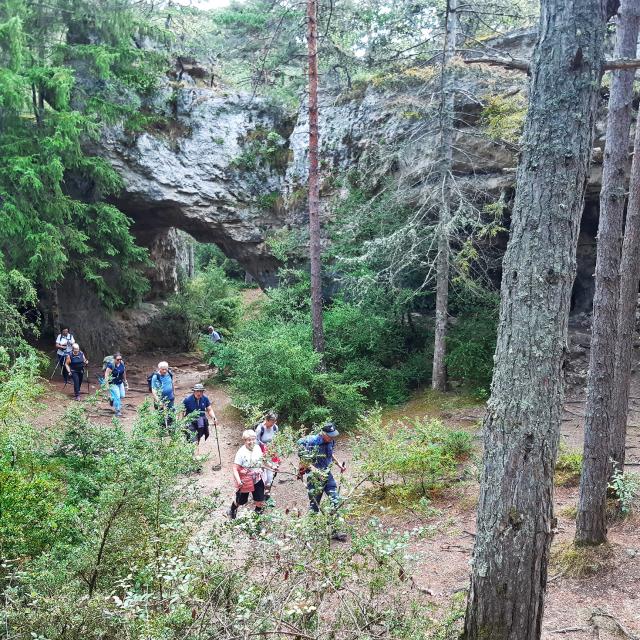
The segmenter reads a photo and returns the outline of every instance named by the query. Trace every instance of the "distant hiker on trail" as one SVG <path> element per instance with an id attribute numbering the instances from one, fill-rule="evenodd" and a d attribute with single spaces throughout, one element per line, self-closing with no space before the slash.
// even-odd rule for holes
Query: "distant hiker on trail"
<path id="1" fill-rule="evenodd" d="M 209 418 L 216 425 L 216 417 L 210 401 L 206 395 L 204 395 L 205 387 L 199 383 L 192 388 L 193 393 L 185 398 L 182 402 L 184 414 L 188 417 L 191 416 L 187 429 L 187 438 L 191 441 L 195 441 L 198 446 L 201 438 L 208 439 L 209 435 Z"/>
<path id="2" fill-rule="evenodd" d="M 270 412 L 265 416 L 263 421 L 256 426 L 255 432 L 257 443 L 265 455 L 269 445 L 273 440 L 278 431 L 277 418 L 277 414 Z M 266 467 L 263 471 L 263 478 L 265 485 L 265 496 L 269 496 L 274 477 L 274 470 Z M 276 456 L 271 456 L 271 462 L 277 464 L 281 461 Z"/>
<path id="3" fill-rule="evenodd" d="M 122 417 L 121 408 L 122 410 L 122 401 L 125 397 L 128 384 L 126 377 L 126 367 L 121 354 L 118 352 L 111 357 L 105 359 L 104 364 L 104 379 L 109 388 L 111 400 L 113 405 L 116 417 Z"/>
<path id="4" fill-rule="evenodd" d="M 173 376 L 166 361 L 162 361 L 158 363 L 158 369 L 151 377 L 149 384 L 153 396 L 156 409 L 162 410 L 165 414 L 164 422 L 167 427 L 171 424 L 172 420 L 171 413 L 174 407 L 175 391 Z"/>
<path id="5" fill-rule="evenodd" d="M 77 402 L 80 398 L 80 391 L 84 375 L 85 368 L 88 362 L 84 354 L 80 349 L 78 343 L 73 343 L 71 351 L 66 357 L 65 366 L 68 373 L 71 377 L 73 381 L 74 391 L 74 398 Z"/>
<path id="6" fill-rule="evenodd" d="M 332 463 L 337 464 L 342 474 L 346 469 L 346 465 L 339 463 L 333 454 L 335 446 L 335 439 L 339 434 L 334 423 L 329 422 L 323 426 L 320 434 L 307 436 L 298 440 L 301 462 L 299 478 L 306 474 L 307 489 L 310 503 L 310 511 L 317 514 L 320 509 L 320 502 L 325 492 L 330 500 L 335 514 L 340 503 L 340 498 L 336 482 L 330 468 Z M 332 538 L 341 541 L 346 540 L 346 534 L 333 531 Z"/>
<path id="7" fill-rule="evenodd" d="M 233 466 L 233 479 L 236 495 L 227 514 L 232 519 L 236 519 L 238 507 L 248 503 L 250 492 L 253 498 L 256 515 L 262 513 L 265 501 L 265 487 L 262 475 L 262 468 L 272 466 L 265 462 L 263 452 L 256 442 L 256 433 L 250 429 L 243 432 L 242 437 L 244 444 L 236 454 Z"/>
<path id="8" fill-rule="evenodd" d="M 209 339 L 210 339 L 212 343 L 216 344 L 217 343 L 222 342 L 222 338 L 220 334 L 215 330 L 213 326 L 209 326 L 207 330 Z"/>
<path id="9" fill-rule="evenodd" d="M 56 337 L 56 342 L 57 366 L 60 366 L 64 382 L 67 383 L 69 374 L 65 365 L 67 356 L 71 353 L 73 344 L 75 340 L 68 327 L 63 327 L 60 334 Z"/>

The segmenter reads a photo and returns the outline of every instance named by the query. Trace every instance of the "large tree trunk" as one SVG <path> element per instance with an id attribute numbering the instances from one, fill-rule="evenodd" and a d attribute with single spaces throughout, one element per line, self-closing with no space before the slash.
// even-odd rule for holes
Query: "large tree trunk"
<path id="1" fill-rule="evenodd" d="M 618 336 L 615 353 L 616 359 L 614 401 L 614 417 L 610 445 L 610 455 L 617 469 L 623 472 L 625 461 L 625 447 L 632 360 L 633 343 L 640 276 L 640 111 L 636 125 L 634 150 L 629 187 L 629 194 L 622 252 L 618 325 Z"/>
<path id="2" fill-rule="evenodd" d="M 448 309 L 449 267 L 449 255 L 450 251 L 449 232 L 451 213 L 451 180 L 455 94 L 454 87 L 454 72 L 452 64 L 456 49 L 457 21 L 457 0 L 448 0 L 447 6 L 445 42 L 443 56 L 440 119 L 440 156 L 438 169 L 441 191 L 438 230 L 438 251 L 436 269 L 436 303 L 434 349 L 432 372 L 432 388 L 441 391 L 446 391 L 446 368 L 445 364 Z"/>
<path id="3" fill-rule="evenodd" d="M 606 0 L 542 0 L 541 23 L 532 68 L 531 89 L 508 248 L 504 257 L 500 316 L 491 396 L 484 424 L 484 450 L 476 538 L 464 636 L 468 640 L 531 640 L 540 638 L 549 551 L 553 526 L 553 476 L 563 400 L 563 372 L 571 289 L 575 274 L 576 248 L 588 170 L 601 77 L 606 19 Z"/>
<path id="4" fill-rule="evenodd" d="M 598 233 L 592 332 L 585 416 L 583 466 L 581 477 L 575 539 L 576 544 L 599 544 L 606 541 L 607 534 L 606 517 L 606 493 L 610 474 L 609 447 L 614 408 L 615 353 L 617 340 L 619 281 L 626 185 L 626 172 L 629 162 L 629 134 L 632 117 L 633 84 L 635 71 L 613 70 L 608 110 Z M 638 34 L 638 20 L 630 9 L 631 0 L 623 0 L 619 11 L 615 58 L 633 58 L 636 53 Z"/>
<path id="5" fill-rule="evenodd" d="M 322 310 L 321 255 L 319 209 L 319 166 L 318 157 L 319 153 L 318 108 L 318 73 L 317 50 L 317 8 L 315 0 L 307 0 L 307 31 L 309 88 L 308 103 L 309 135 L 309 164 L 308 187 L 310 265 L 311 277 L 311 304 L 313 345 L 316 352 L 324 353 L 324 340 Z"/>

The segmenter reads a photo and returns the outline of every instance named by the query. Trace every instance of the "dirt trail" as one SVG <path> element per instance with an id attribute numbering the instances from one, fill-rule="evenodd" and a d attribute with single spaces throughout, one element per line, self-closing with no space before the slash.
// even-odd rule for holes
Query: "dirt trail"
<path id="1" fill-rule="evenodd" d="M 610 639 L 621 637 L 614 621 L 606 616 L 593 618 L 598 626 L 597 634 L 589 620 L 594 610 L 600 609 L 616 617 L 628 632 L 640 636 L 640 516 L 611 526 L 610 537 L 615 553 L 610 567 L 593 577 L 579 580 L 566 578 L 551 567 L 543 634 L 543 640 L 565 637 L 573 640 Z M 416 588 L 427 594 L 435 605 L 446 607 L 454 593 L 466 589 L 468 584 L 469 562 L 474 540 L 478 484 L 471 482 L 431 495 L 432 505 L 441 510 L 440 514 L 426 518 L 413 511 L 399 515 L 379 514 L 385 523 L 401 531 L 425 524 L 431 531 L 430 535 L 413 543 L 410 550 L 413 566 L 412 576 Z M 130 427 L 140 406 L 149 398 L 146 377 L 156 366 L 159 359 L 167 359 L 175 373 L 177 404 L 189 393 L 196 382 L 204 382 L 218 418 L 222 469 L 211 468 L 219 462 L 214 432 L 200 448 L 199 454 L 207 456 L 197 480 L 205 494 L 220 493 L 223 503 L 211 517 L 222 518 L 233 493 L 230 474 L 233 457 L 240 444 L 244 425 L 241 415 L 233 406 L 225 386 L 205 382 L 212 372 L 193 354 L 126 354 L 130 392 L 125 402 L 123 424 Z M 387 413 L 388 418 L 425 415 L 438 416 L 446 423 L 473 430 L 473 423 L 482 417 L 483 407 L 457 406 L 458 399 L 453 398 L 450 405 L 434 410 L 433 403 L 418 393 L 410 402 Z M 558 517 L 558 531 L 553 547 L 572 540 L 575 528 L 572 508 L 577 502 L 577 487 L 557 489 L 555 498 Z M 37 421 L 44 426 L 56 419 L 73 400 L 70 387 L 64 388 L 61 379 L 56 378 L 48 387 L 43 399 L 45 409 Z M 307 504 L 304 485 L 283 474 L 275 483 L 273 494 L 278 508 L 306 510 Z M 583 405 L 579 394 L 568 398 L 562 428 L 563 439 L 572 449 L 581 447 Z M 86 404 L 93 421 L 106 426 L 111 423 L 114 414 L 104 398 L 96 405 Z M 638 462 L 638 428 L 631 425 L 629 459 Z M 340 437 L 338 457 L 349 459 L 350 439 Z M 87 400 L 87 385 L 83 385 L 82 402 Z M 293 459 L 284 463 L 288 471 L 293 468 Z M 96 390 L 95 377 L 91 382 L 91 394 Z M 635 386 L 632 396 L 640 396 L 639 388 Z M 630 422 L 640 418 L 632 412 Z"/>
<path id="2" fill-rule="evenodd" d="M 231 399 L 224 384 L 206 382 L 213 372 L 207 365 L 203 364 L 196 353 L 146 353 L 125 355 L 129 390 L 124 401 L 121 423 L 127 428 L 131 428 L 137 413 L 145 401 L 150 399 L 146 377 L 155 370 L 160 360 L 167 360 L 174 374 L 177 408 L 185 397 L 192 392 L 192 387 L 198 382 L 206 385 L 206 394 L 212 403 L 218 420 L 219 457 L 214 427 L 210 425 L 210 437 L 201 443 L 197 452 L 198 458 L 202 458 L 202 469 L 198 476 L 198 484 L 207 495 L 219 492 L 227 507 L 233 494 L 231 475 L 232 462 L 236 451 L 242 445 L 241 434 L 246 427 L 240 412 L 232 406 Z M 71 384 L 64 386 L 61 376 L 57 374 L 53 381 L 46 385 L 46 391 L 42 399 L 45 406 L 44 411 L 38 418 L 38 423 L 44 426 L 56 420 L 73 401 Z M 89 370 L 91 376 L 89 390 L 86 381 L 82 385 L 81 400 L 85 405 L 92 421 L 98 424 L 109 425 L 115 419 L 113 410 L 109 405 L 105 394 L 101 393 L 101 400 L 95 404 L 88 402 L 88 398 L 94 395 L 98 387 L 95 375 L 98 369 L 90 363 Z M 292 508 L 306 508 L 306 495 L 302 483 L 294 481 L 290 474 L 279 474 L 274 485 L 273 495 L 278 504 Z M 293 469 L 293 461 L 285 461 L 286 471 Z M 213 469 L 221 463 L 221 469 Z M 224 512 L 224 505 L 219 511 Z"/>

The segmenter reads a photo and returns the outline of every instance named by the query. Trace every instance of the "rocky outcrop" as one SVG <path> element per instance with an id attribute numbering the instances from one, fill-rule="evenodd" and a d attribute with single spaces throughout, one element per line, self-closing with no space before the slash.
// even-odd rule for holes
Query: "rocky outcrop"
<path id="1" fill-rule="evenodd" d="M 156 99 L 157 107 L 174 109 L 157 129 L 132 136 L 119 127 L 106 130 L 97 151 L 107 159 L 123 178 L 124 188 L 115 203 L 135 221 L 134 234 L 149 248 L 163 243 L 157 239 L 170 228 L 182 229 L 198 241 L 215 243 L 230 257 L 237 259 L 261 285 L 273 284 L 277 265 L 265 243 L 268 230 L 281 227 L 283 220 L 275 210 L 276 199 L 283 189 L 284 173 L 288 159 L 291 122 L 284 113 L 268 106 L 262 99 L 208 87 L 188 86 L 176 83 L 166 85 L 163 95 Z"/>

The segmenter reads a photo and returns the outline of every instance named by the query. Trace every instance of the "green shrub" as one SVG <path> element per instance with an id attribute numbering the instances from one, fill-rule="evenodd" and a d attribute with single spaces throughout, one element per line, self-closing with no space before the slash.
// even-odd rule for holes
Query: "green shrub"
<path id="1" fill-rule="evenodd" d="M 463 311 L 450 331 L 447 337 L 447 350 L 446 361 L 448 373 L 451 378 L 462 382 L 467 385 L 485 389 L 489 388 L 493 372 L 493 356 L 495 351 L 497 328 L 497 306 L 487 305 Z"/>
<path id="2" fill-rule="evenodd" d="M 166 348 L 192 349 L 208 325 L 214 325 L 218 331 L 228 332 L 235 327 L 239 320 L 241 311 L 241 301 L 237 287 L 225 275 L 223 268 L 210 263 L 204 271 L 185 283 L 183 291 L 171 297 L 163 311 L 147 326 L 147 348 L 161 347 Z"/>
<path id="3" fill-rule="evenodd" d="M 555 469 L 555 484 L 559 486 L 577 486 L 581 475 L 583 458 L 582 453 L 576 451 L 572 451 L 561 445 L 558 452 Z"/>
<path id="4" fill-rule="evenodd" d="M 444 486 L 452 482 L 457 472 L 458 462 L 470 455 L 472 448 L 472 436 L 466 432 L 448 430 L 440 421 L 430 420 L 406 420 L 383 425 L 380 411 L 376 410 L 362 420 L 359 429 L 361 434 L 354 455 L 361 463 L 361 470 L 380 491 L 383 495 L 395 485 L 402 484 L 404 496 L 417 495 L 425 495 L 429 490 Z"/>

